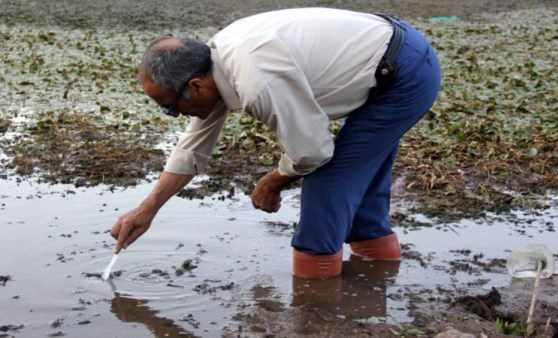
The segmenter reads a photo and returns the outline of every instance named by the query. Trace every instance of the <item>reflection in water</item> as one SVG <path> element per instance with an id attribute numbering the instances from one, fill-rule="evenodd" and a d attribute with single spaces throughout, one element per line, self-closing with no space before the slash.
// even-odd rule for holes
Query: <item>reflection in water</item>
<path id="1" fill-rule="evenodd" d="M 511 278 L 504 267 L 492 266 L 486 272 L 481 266 L 505 258 L 507 251 L 532 241 L 556 248 L 556 236 L 552 231 L 558 217 L 555 198 L 549 201 L 549 210 L 533 213 L 514 212 L 510 222 L 500 218 L 480 222 L 468 220 L 450 224 L 460 235 L 445 227 L 421 227 L 409 232 L 399 229 L 400 241 L 412 244 L 409 259 L 403 260 L 396 284 L 397 264 L 387 263 L 392 268 L 375 277 L 382 262 L 362 262 L 372 267 L 360 273 L 355 258 L 345 264 L 339 283 L 327 297 L 334 300 L 331 313 L 311 305 L 305 306 L 303 297 L 314 298 L 308 291 L 317 291 L 290 277 L 291 253 L 288 236 L 277 237 L 277 233 L 288 234 L 299 210 L 286 206 L 282 213 L 265 216 L 267 221 L 276 223 L 261 223 L 261 216 L 257 211 L 232 214 L 227 207 L 231 202 L 212 197 L 200 202 L 185 203 L 181 198 L 169 202 L 165 216 L 158 221 L 165 225 L 154 229 L 150 237 L 142 240 L 141 246 L 126 253 L 117 267 L 126 271 L 113 281 L 119 284 L 111 313 L 103 300 L 115 297 L 99 279 L 60 278 L 80 275 L 84 271 L 100 273 L 112 255 L 104 230 L 123 210 L 134 206 L 138 195 L 148 194 L 153 184 L 145 184 L 122 191 L 116 200 L 105 187 L 83 189 L 67 186 L 54 186 L 0 179 L 0 213 L 2 233 L 0 247 L 11 254 L 0 261 L 0 274 L 13 276 L 12 280 L 0 287 L 0 302 L 8 311 L 1 311 L 0 324 L 26 324 L 17 337 L 43 337 L 48 320 L 63 316 L 66 323 L 79 323 L 91 312 L 101 314 L 89 325 L 67 325 L 67 336 L 126 336 L 127 326 L 135 326 L 149 336 L 174 336 L 194 334 L 205 337 L 218 337 L 225 326 L 231 329 L 231 337 L 237 337 L 239 325 L 247 330 L 253 326 L 262 329 L 253 333 L 284 331 L 276 337 L 287 337 L 308 332 L 320 336 L 330 324 L 349 329 L 355 324 L 353 320 L 343 320 L 343 316 L 357 317 L 378 316 L 364 322 L 412 322 L 414 318 L 407 308 L 411 305 L 407 297 L 390 297 L 411 294 L 424 298 L 423 290 L 434 290 L 438 287 L 454 290 L 462 288 L 478 294 L 478 289 L 508 286 Z M 201 261 L 195 277 L 172 277 L 179 288 L 168 287 L 169 279 L 152 273 L 156 267 L 173 273 L 180 262 L 195 257 L 201 248 L 210 252 Z M 193 290 L 198 284 L 207 285 L 221 279 L 227 283 L 234 282 L 235 288 L 220 295 L 222 284 L 209 285 L 216 293 L 201 293 Z M 93 304 L 82 311 L 65 311 L 82 302 L 83 292 L 90 292 Z M 453 261 L 466 263 L 474 268 L 474 273 L 454 269 Z M 189 236 L 184 235 L 184 214 L 189 214 Z M 408 215 L 427 225 L 432 221 L 420 215 Z M 112 327 L 115 320 L 130 321 L 119 328 Z M 174 319 L 174 325 L 156 316 Z M 484 257 L 478 262 L 471 262 L 473 256 Z M 147 299 L 148 303 L 122 297 Z M 260 290 L 250 288 L 256 283 L 260 284 Z M 23 241 L 35 249 L 28 251 Z M 23 265 L 17 257 L 27 257 Z M 239 200 L 249 200 L 248 196 L 239 196 Z M 37 279 L 43 287 L 37 289 Z M 139 275 L 148 272 L 147 278 Z M 130 327 L 130 333 L 138 332 Z"/>
<path id="2" fill-rule="evenodd" d="M 343 272 L 341 276 L 328 279 L 304 279 L 293 276 L 293 307 L 305 306 L 349 319 L 383 318 L 387 317 L 387 304 L 386 293 L 387 287 L 393 284 L 399 271 L 400 262 L 375 261 L 365 260 L 360 257 L 352 255 L 349 261 L 343 262 Z"/>
<path id="3" fill-rule="evenodd" d="M 183 328 L 176 324 L 172 320 L 165 318 L 157 317 L 157 311 L 151 309 L 146 305 L 147 301 L 124 297 L 115 292 L 115 296 L 112 300 L 111 307 L 111 312 L 115 314 L 117 318 L 123 322 L 135 322 L 143 324 L 153 333 L 154 337 L 198 337 L 193 334 L 185 331 Z"/>
<path id="4" fill-rule="evenodd" d="M 376 261 L 364 260 L 360 257 L 352 255 L 350 261 L 344 262 L 343 271 L 343 296 L 341 306 L 347 318 L 360 319 L 375 317 L 387 317 L 387 303 L 386 294 L 387 288 L 395 283 L 395 279 L 399 273 L 400 261 Z"/>

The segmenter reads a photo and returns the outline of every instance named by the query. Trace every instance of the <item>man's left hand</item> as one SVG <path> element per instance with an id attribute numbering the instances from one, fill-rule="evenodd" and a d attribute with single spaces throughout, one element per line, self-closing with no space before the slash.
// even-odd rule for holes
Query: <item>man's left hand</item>
<path id="1" fill-rule="evenodd" d="M 280 209 L 281 203 L 281 192 L 285 186 L 298 179 L 300 177 L 289 177 L 280 175 L 278 171 L 276 170 L 270 172 L 260 179 L 252 193 L 251 197 L 253 206 L 257 209 L 260 209 L 269 213 L 276 212 Z"/>

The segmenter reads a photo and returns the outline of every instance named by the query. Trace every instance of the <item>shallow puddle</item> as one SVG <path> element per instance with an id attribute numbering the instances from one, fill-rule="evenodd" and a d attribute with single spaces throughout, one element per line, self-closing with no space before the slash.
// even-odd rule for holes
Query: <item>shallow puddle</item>
<path id="1" fill-rule="evenodd" d="M 404 248 L 404 259 L 399 263 L 372 262 L 352 257 L 346 246 L 343 276 L 326 282 L 294 279 L 290 274 L 291 260 L 290 234 L 298 212 L 296 194 L 291 194 L 279 213 L 271 215 L 243 207 L 250 201 L 247 196 L 238 196 L 234 201 L 221 199 L 217 196 L 200 200 L 173 198 L 160 212 L 148 233 L 120 255 L 109 281 L 103 281 L 99 276 L 112 257 L 113 240 L 107 232 L 119 215 L 136 206 L 151 189 L 151 183 L 112 192 L 105 188 L 77 189 L 71 186 L 51 186 L 8 179 L 0 181 L 0 246 L 4 256 L 0 261 L 0 302 L 2 306 L 0 325 L 14 325 L 9 334 L 34 337 L 62 334 L 79 337 L 99 336 L 136 337 L 218 336 L 237 330 L 239 315 L 261 310 L 270 313 L 285 313 L 294 308 L 299 309 L 298 316 L 307 310 L 333 320 L 402 323 L 413 320 L 409 310 L 414 295 L 432 291 L 432 297 L 444 297 L 443 290 L 472 287 L 483 292 L 491 288 L 510 284 L 511 279 L 505 267 L 505 260 L 510 250 L 529 242 L 541 242 L 557 253 L 555 224 L 558 213 L 555 200 L 548 202 L 555 206 L 543 212 L 518 213 L 506 219 L 462 222 L 428 227 L 404 228 L 394 227 Z M 312 317 L 299 317 L 290 324 L 293 331 L 302 332 Z M 241 333 L 257 335 L 260 329 L 256 325 Z M 417 215 L 417 222 L 429 222 Z"/>

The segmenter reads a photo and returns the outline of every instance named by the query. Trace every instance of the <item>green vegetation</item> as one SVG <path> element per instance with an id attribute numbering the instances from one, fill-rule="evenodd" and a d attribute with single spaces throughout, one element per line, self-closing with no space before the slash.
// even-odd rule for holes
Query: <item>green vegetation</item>
<path id="1" fill-rule="evenodd" d="M 558 22 L 555 9 L 500 14 L 493 20 L 470 22 L 462 21 L 447 23 L 413 22 L 429 37 L 439 54 L 444 74 L 442 91 L 436 104 L 423 120 L 402 140 L 394 175 L 405 189 L 397 195 L 416 202 L 416 211 L 446 219 L 481 215 L 485 212 L 538 207 L 542 197 L 558 189 L 558 70 Z M 159 114 L 156 107 L 141 92 L 136 82 L 136 65 L 143 49 L 160 32 L 64 30 L 0 26 L 0 70 L 0 79 L 5 85 L 0 90 L 0 149 L 9 156 L 1 161 L 4 166 L 14 168 L 19 175 L 37 174 L 47 181 L 86 184 L 107 183 L 113 185 L 133 184 L 162 168 L 164 156 L 184 126 L 185 119 L 170 120 Z M 260 175 L 274 167 L 281 150 L 264 126 L 241 112 L 233 112 L 207 172 L 214 180 L 204 184 L 205 191 L 229 190 L 233 184 L 248 192 Z M 205 39 L 214 32 L 209 29 L 199 37 Z"/>
<path id="2" fill-rule="evenodd" d="M 510 323 L 499 318 L 498 318 L 495 323 L 496 329 L 497 332 L 505 334 L 505 335 L 516 336 L 521 333 L 522 330 L 518 324 L 514 322 Z"/>
<path id="3" fill-rule="evenodd" d="M 407 175 L 407 188 L 424 196 L 427 212 L 434 214 L 454 213 L 467 215 L 478 210 L 497 211 L 531 207 L 536 197 L 558 188 L 558 86 L 557 56 L 548 46 L 558 46 L 556 19 L 540 17 L 527 22 L 520 19 L 520 14 L 501 14 L 496 20 L 486 23 L 465 23 L 423 28 L 429 35 L 439 53 L 444 70 L 444 83 L 438 102 L 422 122 L 408 134 L 401 148 L 398 171 Z"/>

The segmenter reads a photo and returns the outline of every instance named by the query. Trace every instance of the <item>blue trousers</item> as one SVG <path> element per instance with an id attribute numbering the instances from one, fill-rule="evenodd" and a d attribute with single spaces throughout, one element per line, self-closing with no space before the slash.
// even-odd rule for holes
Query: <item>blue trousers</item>
<path id="1" fill-rule="evenodd" d="M 441 73 L 439 63 L 434 51 L 427 40 L 415 29 L 401 21 L 400 25 L 405 31 L 404 43 L 395 61 L 397 69 L 396 78 L 389 86 L 380 89 L 372 88 L 366 103 L 349 114 L 335 141 L 334 155 L 329 162 L 304 178 L 302 185 L 300 219 L 292 240 L 292 246 L 300 251 L 311 254 L 333 254 L 340 251 L 344 243 L 383 237 L 392 233 L 389 221 L 391 174 L 401 137 L 424 116 L 434 103 L 441 84 Z"/>

